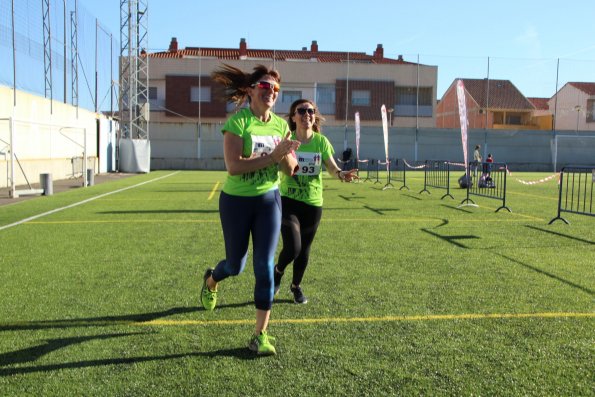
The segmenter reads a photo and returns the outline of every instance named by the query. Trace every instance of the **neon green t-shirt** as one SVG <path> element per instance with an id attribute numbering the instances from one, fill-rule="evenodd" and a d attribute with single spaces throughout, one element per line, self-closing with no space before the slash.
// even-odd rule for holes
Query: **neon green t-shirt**
<path id="1" fill-rule="evenodd" d="M 223 127 L 222 132 L 232 133 L 242 138 L 243 142 L 243 156 L 247 158 L 253 155 L 269 155 L 280 141 L 289 129 L 285 120 L 272 113 L 268 122 L 263 122 L 252 114 L 250 108 L 243 108 L 227 120 Z M 238 196 L 258 196 L 278 187 L 279 181 L 278 166 L 274 164 L 268 167 L 239 175 L 228 175 L 222 191 L 228 194 Z"/>
<path id="2" fill-rule="evenodd" d="M 310 205 L 319 207 L 323 205 L 322 163 L 334 154 L 334 150 L 328 139 L 323 135 L 315 132 L 308 143 L 300 145 L 299 149 L 295 152 L 299 165 L 299 169 L 293 177 L 283 174 L 281 179 L 280 190 L 281 195 L 287 197 L 300 201 Z M 292 139 L 296 139 L 295 132 L 292 135 Z"/>

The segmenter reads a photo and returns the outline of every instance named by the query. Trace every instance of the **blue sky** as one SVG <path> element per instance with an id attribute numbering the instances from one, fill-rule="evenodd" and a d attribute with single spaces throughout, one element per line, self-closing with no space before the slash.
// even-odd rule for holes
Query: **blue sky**
<path id="1" fill-rule="evenodd" d="M 489 2 L 461 0 L 442 1 L 438 0 L 370 0 L 363 2 L 328 0 L 304 2 L 281 0 L 267 2 L 187 0 L 148 0 L 149 14 L 148 45 L 152 51 L 166 50 L 172 37 L 177 37 L 180 47 L 214 47 L 237 48 L 241 38 L 246 38 L 249 48 L 299 50 L 317 40 L 320 51 L 354 51 L 372 54 L 378 43 L 383 45 L 385 57 L 404 56 L 404 60 L 438 66 L 438 98 L 456 78 L 486 78 L 511 80 L 527 97 L 550 97 L 569 80 L 595 82 L 595 0 L 576 0 L 570 3 L 550 0 L 502 0 Z M 97 17 L 103 27 L 119 37 L 120 0 L 79 0 L 79 4 Z"/>

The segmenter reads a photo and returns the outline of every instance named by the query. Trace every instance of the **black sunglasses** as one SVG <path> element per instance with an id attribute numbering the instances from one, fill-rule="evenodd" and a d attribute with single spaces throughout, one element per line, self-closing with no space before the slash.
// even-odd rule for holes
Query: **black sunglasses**
<path id="1" fill-rule="evenodd" d="M 307 113 L 311 116 L 315 114 L 315 110 L 312 108 L 297 108 L 296 111 L 298 114 L 303 116 L 304 115 Z"/>

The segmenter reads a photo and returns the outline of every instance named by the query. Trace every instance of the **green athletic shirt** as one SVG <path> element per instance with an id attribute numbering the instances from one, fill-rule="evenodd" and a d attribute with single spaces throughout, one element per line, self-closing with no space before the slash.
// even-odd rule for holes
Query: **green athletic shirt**
<path id="1" fill-rule="evenodd" d="M 301 144 L 299 148 L 295 153 L 299 164 L 299 169 L 293 177 L 282 174 L 280 188 L 280 192 L 282 196 L 297 200 L 313 206 L 322 207 L 323 201 L 322 163 L 334 154 L 334 150 L 328 139 L 324 135 L 315 132 L 309 142 L 305 144 Z M 295 132 L 292 135 L 292 139 L 296 139 Z"/>
<path id="2" fill-rule="evenodd" d="M 243 142 L 243 156 L 247 158 L 254 154 L 264 156 L 270 154 L 289 129 L 286 121 L 271 112 L 269 122 L 263 122 L 252 114 L 250 108 L 243 108 L 227 120 L 223 127 L 222 132 L 232 133 L 242 138 Z M 238 196 L 258 196 L 278 187 L 279 181 L 278 166 L 274 164 L 265 168 L 238 175 L 228 175 L 222 191 L 228 194 Z"/>

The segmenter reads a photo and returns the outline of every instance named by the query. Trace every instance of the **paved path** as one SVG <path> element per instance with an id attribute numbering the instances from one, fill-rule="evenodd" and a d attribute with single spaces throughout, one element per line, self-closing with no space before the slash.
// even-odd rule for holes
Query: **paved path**
<path id="1" fill-rule="evenodd" d="M 69 190 L 83 187 L 83 177 L 75 178 L 60 180 L 53 180 L 53 193 L 55 194 Z M 5 187 L 0 188 L 0 206 L 31 199 L 36 197 L 40 197 L 40 195 L 29 195 L 16 198 L 10 198 L 9 195 L 10 189 Z M 94 184 L 98 184 L 136 175 L 135 173 L 106 173 L 104 174 L 98 174 L 94 175 Z M 40 184 L 38 180 L 30 185 L 34 189 L 40 189 Z M 23 186 L 17 186 L 17 190 L 30 189 L 27 185 Z"/>

